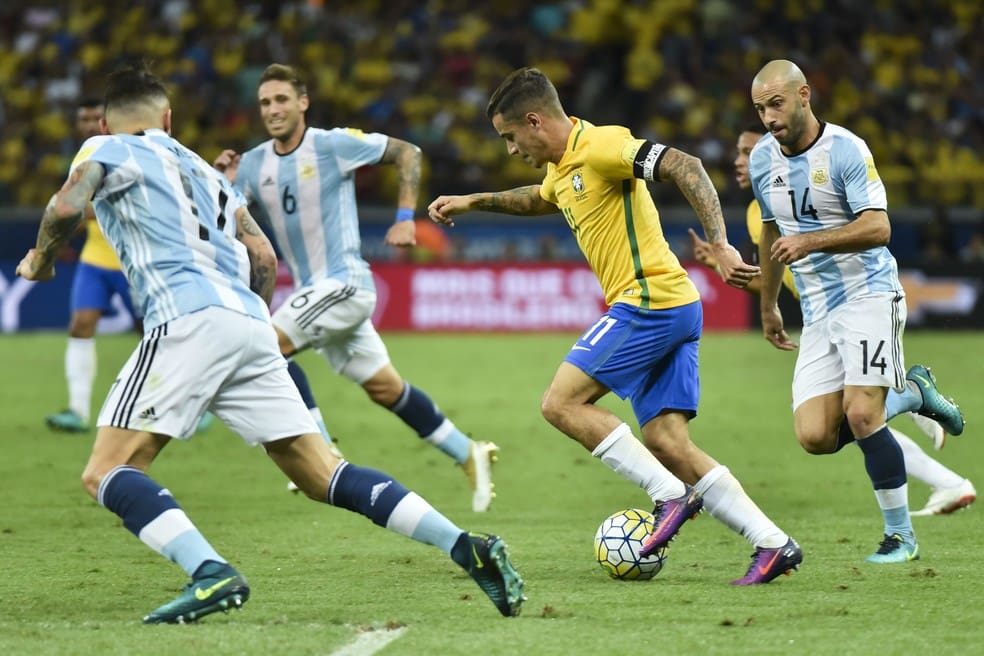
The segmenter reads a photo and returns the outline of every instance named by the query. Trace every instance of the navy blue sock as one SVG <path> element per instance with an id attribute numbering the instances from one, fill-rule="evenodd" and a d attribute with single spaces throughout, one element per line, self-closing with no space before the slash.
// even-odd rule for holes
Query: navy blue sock
<path id="1" fill-rule="evenodd" d="M 190 520 L 170 493 L 140 470 L 127 466 L 120 466 L 109 472 L 101 482 L 97 495 L 98 502 L 123 520 L 124 526 L 150 548 L 181 566 L 189 575 L 193 575 L 205 561 L 226 562 L 208 542 Z"/>
<path id="2" fill-rule="evenodd" d="M 444 422 L 445 418 L 436 405 L 424 392 L 404 381 L 405 388 L 398 401 L 389 409 L 402 419 L 406 424 L 415 430 L 420 437 L 426 437 L 430 435 Z"/>
<path id="3" fill-rule="evenodd" d="M 835 453 L 841 450 L 846 445 L 856 441 L 855 437 L 846 418 L 844 418 L 840 426 L 838 437 L 838 441 L 834 451 Z"/>
<path id="4" fill-rule="evenodd" d="M 332 505 L 350 510 L 366 516 L 377 525 L 385 527 L 394 509 L 400 501 L 410 493 L 403 485 L 382 472 L 370 468 L 362 467 L 343 461 L 336 470 L 330 482 L 328 493 L 328 502 Z"/>
<path id="5" fill-rule="evenodd" d="M 896 489 L 907 483 L 904 456 L 901 448 L 892 435 L 886 424 L 880 429 L 870 436 L 857 442 L 864 455 L 865 466 L 875 490 Z"/>
<path id="6" fill-rule="evenodd" d="M 307 376 L 301 367 L 294 360 L 288 360 L 288 372 L 295 384 L 307 408 L 317 408 L 317 404 L 314 398 Z"/>
<path id="7" fill-rule="evenodd" d="M 179 505 L 170 493 L 143 472 L 135 468 L 125 466 L 116 468 L 105 477 L 100 485 L 98 493 L 98 502 L 121 518 L 126 528 L 138 537 L 142 529 L 167 511 L 174 509 L 181 510 Z"/>

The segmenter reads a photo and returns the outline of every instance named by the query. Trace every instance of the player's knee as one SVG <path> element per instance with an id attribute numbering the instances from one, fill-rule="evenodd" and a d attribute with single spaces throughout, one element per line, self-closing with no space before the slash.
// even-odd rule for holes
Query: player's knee
<path id="1" fill-rule="evenodd" d="M 802 448 L 808 453 L 815 455 L 829 454 L 835 452 L 837 442 L 836 435 L 832 435 L 826 431 L 809 428 L 797 428 L 797 438 Z"/>
<path id="2" fill-rule="evenodd" d="M 875 432 L 885 421 L 883 414 L 869 412 L 866 408 L 849 408 L 845 414 L 846 419 L 853 435 L 865 437 Z"/>
<path id="3" fill-rule="evenodd" d="M 72 338 L 85 339 L 94 337 L 99 317 L 99 314 L 85 313 L 80 312 L 72 315 L 69 327 L 69 334 Z"/>
<path id="4" fill-rule="evenodd" d="M 93 499 L 97 499 L 99 487 L 104 476 L 104 472 L 99 471 L 90 463 L 83 472 L 81 478 L 82 485 L 84 489 Z"/>
<path id="5" fill-rule="evenodd" d="M 540 409 L 542 416 L 551 424 L 558 427 L 566 413 L 564 411 L 565 405 L 549 388 L 544 394 L 541 400 Z"/>

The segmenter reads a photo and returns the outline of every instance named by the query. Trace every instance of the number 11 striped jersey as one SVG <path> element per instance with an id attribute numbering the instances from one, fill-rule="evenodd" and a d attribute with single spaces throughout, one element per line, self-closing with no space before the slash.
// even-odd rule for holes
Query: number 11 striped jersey
<path id="1" fill-rule="evenodd" d="M 249 288 L 250 266 L 246 247 L 236 239 L 236 209 L 245 206 L 245 198 L 204 160 L 162 130 L 152 129 L 137 135 L 123 134 L 94 136 L 85 142 L 73 161 L 72 170 L 87 160 L 101 163 L 106 174 L 92 201 L 100 228 L 116 252 L 142 314 L 145 331 L 183 315 L 212 306 L 224 307 L 255 318 L 270 321 L 265 302 Z"/>
<path id="2" fill-rule="evenodd" d="M 775 138 L 769 134 L 762 137 L 751 151 L 749 169 L 753 190 L 761 208 L 763 222 L 775 221 L 783 236 L 833 229 L 847 225 L 865 210 L 887 210 L 886 192 L 866 143 L 847 129 L 828 123 L 821 123 L 820 135 L 804 152 L 791 156 L 784 154 Z M 875 292 L 892 292 L 903 294 L 894 257 L 886 247 L 881 246 L 853 253 L 812 253 L 790 265 L 799 294 L 805 325 L 812 324 L 846 302 Z"/>

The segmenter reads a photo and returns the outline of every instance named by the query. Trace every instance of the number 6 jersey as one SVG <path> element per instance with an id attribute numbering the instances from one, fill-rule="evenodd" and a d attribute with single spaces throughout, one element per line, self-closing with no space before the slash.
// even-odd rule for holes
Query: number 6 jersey
<path id="1" fill-rule="evenodd" d="M 259 205 L 258 216 L 269 226 L 298 288 L 326 278 L 336 279 L 346 285 L 374 291 L 369 265 L 361 258 L 361 245 L 354 179 L 356 168 L 379 163 L 389 140 L 386 135 L 344 128 L 322 129 L 308 127 L 299 145 L 291 153 L 279 154 L 274 151 L 274 140 L 268 140 L 243 154 L 239 167 L 236 184 L 252 205 Z"/>
<path id="2" fill-rule="evenodd" d="M 819 136 L 804 152 L 791 156 L 784 154 L 775 138 L 769 134 L 762 137 L 751 152 L 749 166 L 753 189 L 762 211 L 762 222 L 775 221 L 782 236 L 839 228 L 848 224 L 866 210 L 887 210 L 886 192 L 866 143 L 853 133 L 837 125 L 821 123 Z M 860 252 L 842 253 L 812 253 L 790 265 L 800 297 L 804 321 L 808 325 L 823 318 L 832 310 L 849 301 L 877 292 L 892 292 L 903 294 L 894 258 L 886 247 L 875 247 Z"/>

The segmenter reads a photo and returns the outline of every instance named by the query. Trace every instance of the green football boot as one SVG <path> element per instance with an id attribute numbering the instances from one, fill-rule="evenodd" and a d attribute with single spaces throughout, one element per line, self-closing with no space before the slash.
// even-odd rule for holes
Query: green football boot
<path id="1" fill-rule="evenodd" d="M 145 624 L 158 624 L 162 623 L 179 624 L 195 622 L 205 616 L 216 612 L 239 608 L 249 599 L 250 589 L 244 577 L 229 564 L 212 561 L 207 561 L 198 568 L 192 581 L 185 586 L 182 594 L 172 601 L 151 612 L 142 619 Z"/>
<path id="2" fill-rule="evenodd" d="M 922 394 L 922 405 L 917 412 L 938 422 L 948 434 L 956 436 L 960 435 L 964 429 L 965 422 L 959 407 L 952 399 L 945 398 L 937 389 L 935 376 L 931 373 L 930 369 L 922 365 L 913 365 L 906 374 L 906 379 L 916 384 Z"/>

